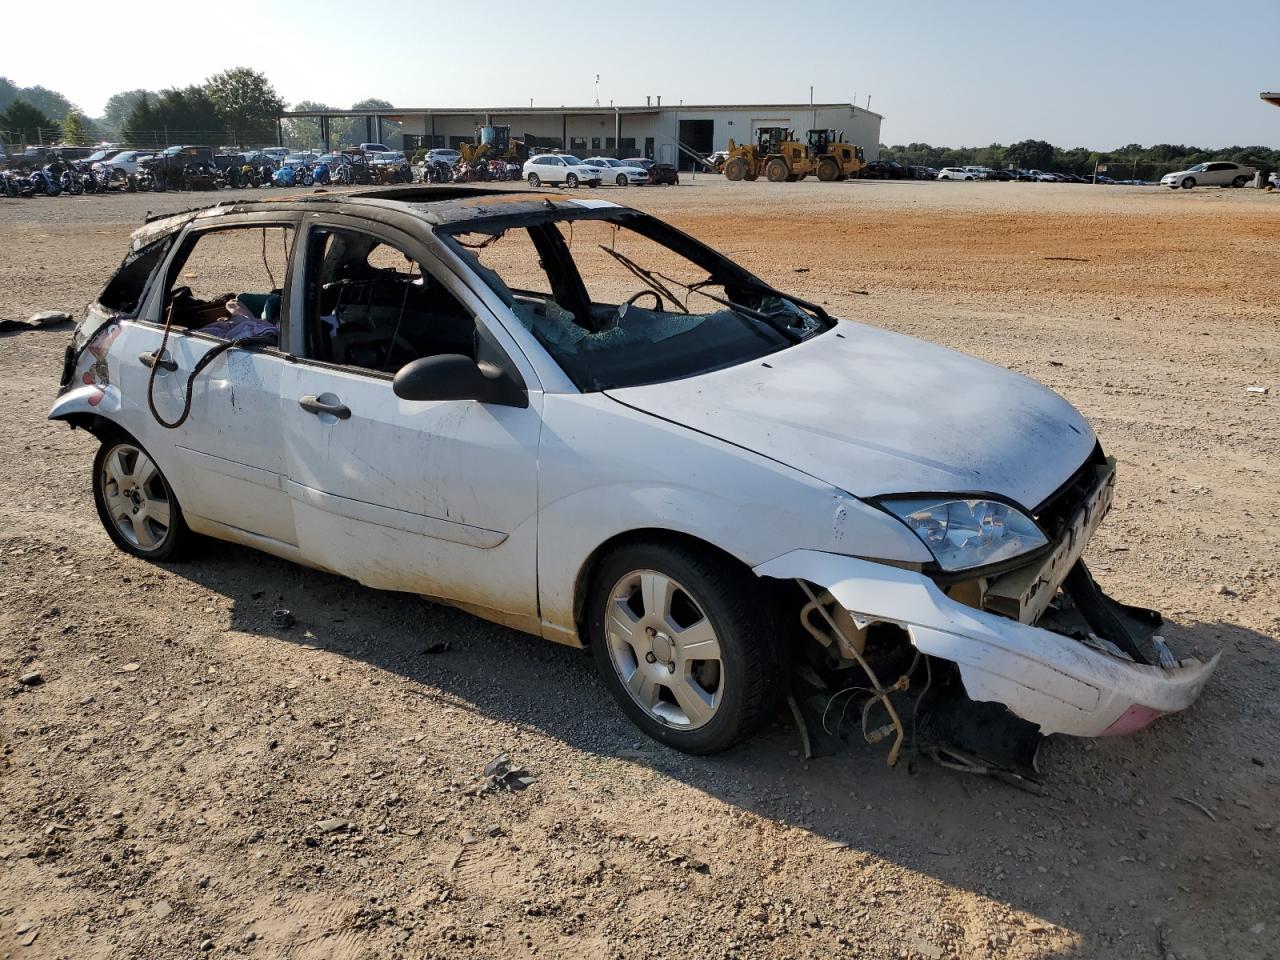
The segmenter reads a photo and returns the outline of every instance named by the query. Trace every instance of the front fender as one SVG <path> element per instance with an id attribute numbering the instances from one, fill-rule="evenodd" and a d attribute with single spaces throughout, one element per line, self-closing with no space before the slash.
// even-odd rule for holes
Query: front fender
<path id="1" fill-rule="evenodd" d="M 974 700 L 1002 702 L 1016 715 L 1039 726 L 1041 732 L 1091 736 L 1132 732 L 1164 713 L 1180 711 L 1193 703 L 1215 668 L 1220 654 L 1207 663 L 1189 657 L 1169 669 L 1132 662 L 1090 647 L 1071 637 L 981 611 L 949 599 L 929 577 L 907 569 L 809 550 L 797 550 L 753 568 L 759 576 L 805 580 L 825 588 L 856 620 L 886 622 L 902 626 L 918 651 L 957 663 L 967 694 Z"/>

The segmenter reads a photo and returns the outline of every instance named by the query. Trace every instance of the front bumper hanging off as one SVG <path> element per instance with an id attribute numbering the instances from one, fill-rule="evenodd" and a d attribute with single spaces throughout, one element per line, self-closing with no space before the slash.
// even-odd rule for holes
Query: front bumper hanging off
<path id="1" fill-rule="evenodd" d="M 1189 657 L 1166 667 L 1138 662 L 1044 626 L 1030 625 L 951 600 L 930 578 L 920 573 L 856 558 L 799 549 L 754 568 L 757 575 L 806 581 L 824 588 L 857 622 L 894 624 L 905 630 L 917 651 L 955 663 L 969 699 L 1002 703 L 1015 715 L 1038 726 L 1040 734 L 1062 733 L 1086 737 L 1122 734 L 1140 730 L 1161 715 L 1181 711 L 1193 703 L 1217 665 L 1219 654 L 1206 663 Z M 1132 612 L 1098 593 L 1109 612 L 1124 617 Z M 1047 624 L 1053 619 L 1048 615 L 1039 622 Z"/>

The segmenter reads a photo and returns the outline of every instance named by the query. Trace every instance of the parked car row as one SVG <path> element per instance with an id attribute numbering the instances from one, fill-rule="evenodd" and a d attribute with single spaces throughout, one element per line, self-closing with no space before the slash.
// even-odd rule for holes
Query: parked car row
<path id="1" fill-rule="evenodd" d="M 619 186 L 654 184 L 679 185 L 678 170 L 671 164 L 655 162 L 647 158 L 620 159 L 604 157 L 596 157 L 581 160 L 570 154 L 548 153 L 531 157 L 523 166 L 523 177 L 532 188 L 542 185 L 563 185 L 573 189 L 583 183 L 593 188 L 607 182 Z"/>

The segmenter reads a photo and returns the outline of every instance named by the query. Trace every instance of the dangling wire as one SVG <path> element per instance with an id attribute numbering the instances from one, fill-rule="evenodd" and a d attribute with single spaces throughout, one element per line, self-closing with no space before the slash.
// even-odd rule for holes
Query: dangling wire
<path id="1" fill-rule="evenodd" d="M 387 348 L 387 354 L 383 366 L 384 371 L 388 370 L 398 336 L 405 310 L 410 289 L 414 283 L 412 268 L 405 283 L 402 303 L 392 337 Z M 421 266 L 414 261 L 412 265 L 419 270 L 419 276 L 421 276 Z"/>
<path id="2" fill-rule="evenodd" d="M 267 250 L 267 228 L 263 226 L 261 234 L 261 250 L 262 260 L 270 281 L 272 291 L 276 288 L 273 272 L 268 261 Z"/>

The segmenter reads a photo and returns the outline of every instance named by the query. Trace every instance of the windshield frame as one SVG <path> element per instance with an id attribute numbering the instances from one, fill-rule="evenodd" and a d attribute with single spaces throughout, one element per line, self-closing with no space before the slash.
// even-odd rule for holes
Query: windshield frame
<path id="1" fill-rule="evenodd" d="M 659 219 L 625 207 L 589 208 L 567 207 L 546 199 L 544 210 L 492 215 L 437 224 L 432 230 L 437 239 L 506 305 L 511 316 L 503 321 L 506 327 L 513 323 L 527 330 L 516 317 L 514 296 L 530 293 L 507 286 L 506 280 L 481 261 L 467 245 L 460 242 L 458 235 L 477 234 L 496 236 L 509 230 L 593 220 L 612 223 L 666 248 L 708 272 L 708 281 L 725 289 L 745 289 L 760 297 L 777 297 L 813 317 L 818 325 L 804 336 L 779 346 L 783 351 L 835 329 L 837 322 L 822 306 L 780 290 L 707 245 Z M 601 392 L 618 386 L 606 383 L 584 384 L 534 332 L 530 331 L 547 357 L 583 393 Z M 752 356 L 705 369 L 642 381 L 652 383 L 686 379 L 760 359 Z M 750 308 L 720 301 L 748 324 L 761 315 Z M 583 283 L 576 259 L 571 256 L 572 282 Z"/>

